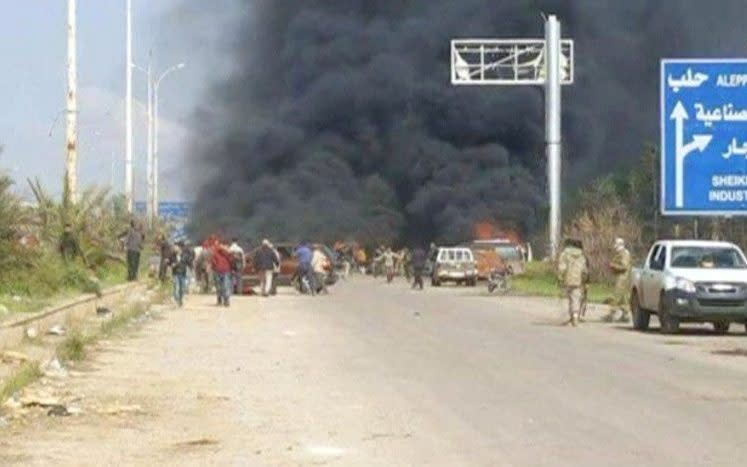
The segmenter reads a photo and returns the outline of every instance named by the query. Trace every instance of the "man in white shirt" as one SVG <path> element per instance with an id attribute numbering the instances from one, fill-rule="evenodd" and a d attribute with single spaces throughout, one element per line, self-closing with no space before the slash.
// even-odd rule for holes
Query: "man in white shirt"
<path id="1" fill-rule="evenodd" d="M 318 288 L 320 288 L 322 293 L 327 294 L 329 293 L 326 286 L 326 274 L 325 265 L 327 261 L 327 256 L 318 248 L 314 248 L 312 256 L 312 267 L 317 283 Z"/>

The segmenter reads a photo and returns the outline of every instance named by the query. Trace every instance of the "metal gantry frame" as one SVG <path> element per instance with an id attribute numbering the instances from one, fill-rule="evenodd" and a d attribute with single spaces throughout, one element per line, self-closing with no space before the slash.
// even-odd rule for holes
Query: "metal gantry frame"
<path id="1" fill-rule="evenodd" d="M 561 28 L 556 16 L 550 15 L 545 22 L 545 39 L 456 39 L 451 41 L 451 83 L 458 86 L 483 85 L 540 85 L 545 86 L 547 171 L 550 211 L 548 226 L 551 258 L 555 258 L 559 251 L 562 225 L 561 214 L 561 147 L 562 143 L 561 124 L 561 85 L 569 85 L 574 83 L 574 41 L 561 38 Z"/>

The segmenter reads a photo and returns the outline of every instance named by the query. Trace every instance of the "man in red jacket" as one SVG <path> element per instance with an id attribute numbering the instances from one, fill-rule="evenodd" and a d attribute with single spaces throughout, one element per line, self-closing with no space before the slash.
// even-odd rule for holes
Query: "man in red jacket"
<path id="1" fill-rule="evenodd" d="M 211 264 L 214 275 L 217 297 L 217 306 L 222 305 L 226 307 L 230 306 L 230 297 L 232 286 L 231 274 L 232 270 L 232 255 L 225 243 L 221 240 L 217 240 L 212 247 Z"/>

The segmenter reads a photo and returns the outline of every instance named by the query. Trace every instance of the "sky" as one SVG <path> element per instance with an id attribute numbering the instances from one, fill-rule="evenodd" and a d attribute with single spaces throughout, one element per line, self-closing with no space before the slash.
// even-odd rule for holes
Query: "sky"
<path id="1" fill-rule="evenodd" d="M 0 168 L 15 178 L 17 191 L 25 196 L 31 196 L 25 179 L 37 177 L 49 191 L 59 194 L 62 187 L 65 153 L 65 99 L 67 87 L 66 57 L 67 51 L 67 2 L 63 0 L 0 0 L 4 7 L 3 26 L 0 30 L 0 50 L 5 72 L 0 75 L 0 102 L 4 103 L 0 117 L 0 143 L 4 148 L 0 156 Z M 218 42 L 220 31 L 205 31 L 190 13 L 187 0 L 133 0 L 133 52 L 135 64 L 143 67 L 147 65 L 149 48 L 154 50 L 154 68 L 159 72 L 183 61 L 187 66 L 165 78 L 159 92 L 161 122 L 160 141 L 160 164 L 161 200 L 190 200 L 193 189 L 189 186 L 184 151 L 192 136 L 188 124 L 196 106 L 202 102 L 212 80 L 211 75 L 220 71 L 220 58 L 212 44 Z M 79 168 L 80 186 L 112 186 L 114 192 L 124 192 L 125 0 L 78 0 Z M 133 76 L 135 199 L 140 200 L 145 197 L 146 118 L 145 105 L 147 94 L 145 74 L 136 70 Z"/>

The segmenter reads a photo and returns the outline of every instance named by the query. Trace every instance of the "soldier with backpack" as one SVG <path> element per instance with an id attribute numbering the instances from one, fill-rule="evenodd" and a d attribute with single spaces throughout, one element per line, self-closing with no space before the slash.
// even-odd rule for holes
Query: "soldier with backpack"
<path id="1" fill-rule="evenodd" d="M 581 310 L 584 293 L 584 289 L 588 276 L 588 271 L 587 260 L 581 247 L 580 242 L 572 239 L 566 239 L 564 248 L 558 259 L 557 269 L 558 277 L 567 294 L 568 300 L 569 321 L 567 323 L 575 327 L 578 323 Z"/>

